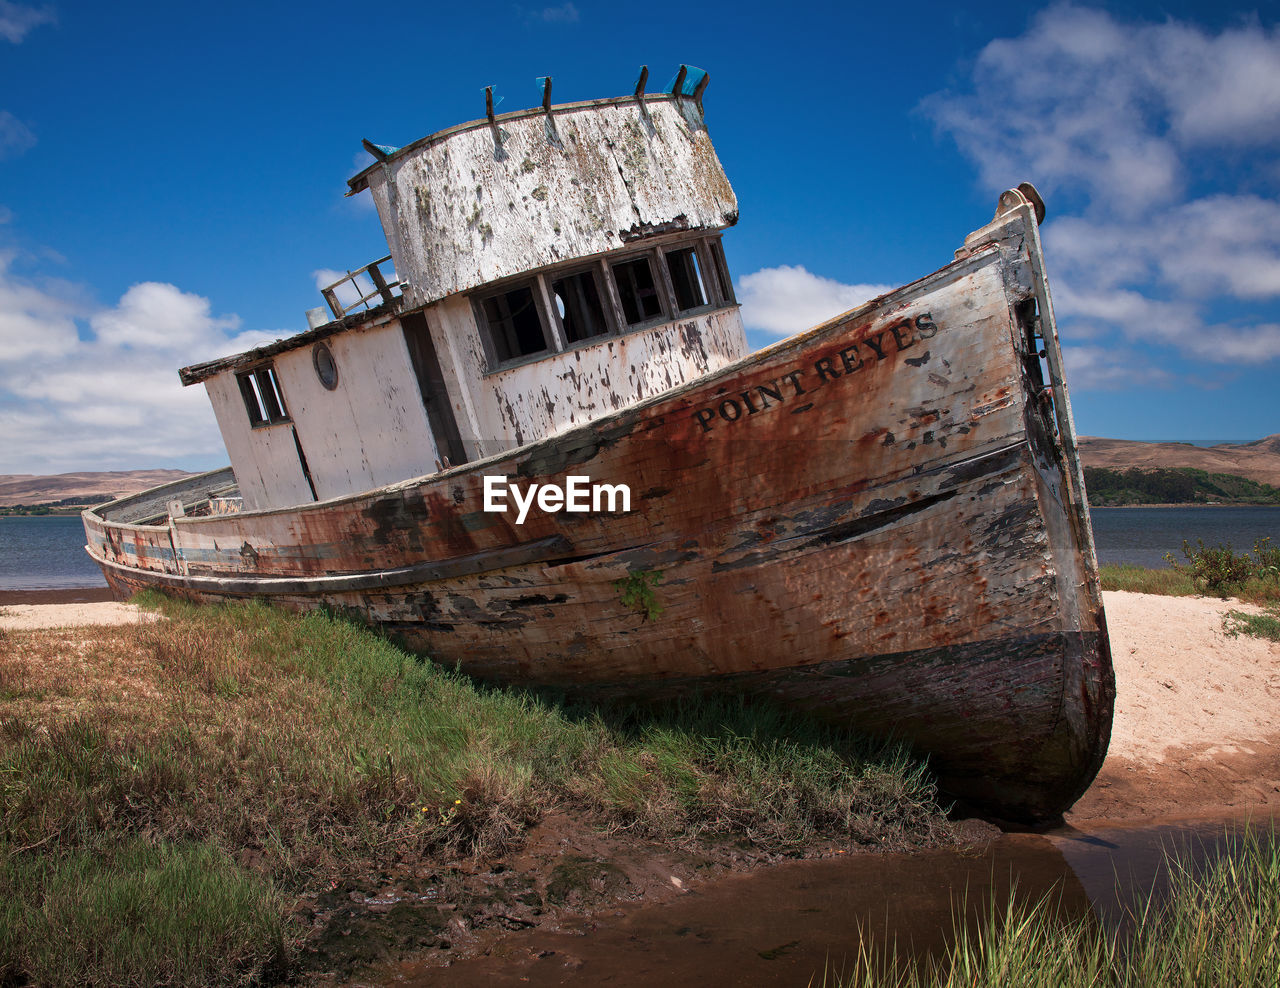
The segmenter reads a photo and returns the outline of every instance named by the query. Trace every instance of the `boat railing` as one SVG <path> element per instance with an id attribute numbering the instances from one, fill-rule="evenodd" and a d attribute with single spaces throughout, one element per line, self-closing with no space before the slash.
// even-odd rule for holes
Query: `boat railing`
<path id="1" fill-rule="evenodd" d="M 379 304 L 394 302 L 400 295 L 401 283 L 398 279 L 389 281 L 379 267 L 392 261 L 391 254 L 372 262 L 354 271 L 347 271 L 347 276 L 320 290 L 335 318 L 339 319 L 359 308 L 367 309 Z M 341 301 L 338 293 L 348 284 L 352 287 L 343 293 L 344 297 L 349 297 L 353 290 L 357 297 L 352 301 Z"/>
<path id="2" fill-rule="evenodd" d="M 125 497 L 93 509 L 93 513 L 107 523 L 132 525 L 164 523 L 172 513 L 170 502 L 177 501 L 184 505 L 184 513 L 194 514 L 198 505 L 218 499 L 233 497 L 239 493 L 233 471 L 229 466 L 215 471 L 184 478 L 141 493 Z"/>

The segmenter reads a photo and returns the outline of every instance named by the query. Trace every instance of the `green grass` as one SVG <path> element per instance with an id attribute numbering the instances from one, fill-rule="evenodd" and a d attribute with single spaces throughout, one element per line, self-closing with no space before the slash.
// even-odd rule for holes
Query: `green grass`
<path id="1" fill-rule="evenodd" d="M 1112 564 L 1099 567 L 1103 590 L 1121 590 L 1182 596 L 1200 594 L 1223 598 L 1234 595 L 1246 601 L 1264 605 L 1280 602 L 1280 547 L 1273 546 L 1271 537 L 1256 539 L 1251 552 L 1237 553 L 1229 543 L 1206 546 L 1200 538 L 1194 546 L 1183 539 L 1181 554 L 1185 561 L 1181 561 L 1171 552 L 1163 556 L 1171 567 L 1155 569 L 1124 564 Z"/>
<path id="2" fill-rule="evenodd" d="M 1190 574 L 1171 568 L 1151 568 L 1125 564 L 1104 564 L 1098 568 L 1103 591 L 1122 591 L 1175 596 L 1195 596 L 1203 594 L 1203 589 L 1197 586 Z M 1280 586 L 1273 579 L 1254 576 L 1231 590 L 1232 595 L 1243 601 L 1265 606 L 1280 601 Z"/>
<path id="3" fill-rule="evenodd" d="M 135 836 L 105 849 L 35 857 L 0 847 L 0 984 L 23 975 L 38 985 L 180 986 L 246 982 L 263 973 L 283 973 L 286 955 L 284 903 L 266 880 L 237 868 L 225 852 L 206 844 L 151 844 Z"/>
<path id="4" fill-rule="evenodd" d="M 1243 634 L 1280 643 L 1280 609 L 1274 608 L 1267 613 L 1261 614 L 1250 614 L 1234 610 L 1227 613 L 1224 618 L 1224 629 L 1227 634 L 1233 637 Z"/>
<path id="5" fill-rule="evenodd" d="M 929 776 L 898 749 L 869 747 L 834 729 L 743 701 L 691 698 L 658 712 L 568 706 L 519 692 L 489 689 L 409 654 L 366 629 L 319 614 L 298 616 L 261 606 L 201 608 L 154 600 L 170 620 L 131 626 L 7 634 L 0 642 L 0 859 L 10 905 L 0 942 L 0 972 L 54 982 L 112 982 L 119 957 L 137 957 L 145 942 L 156 959 L 191 956 L 186 968 L 142 976 L 149 984 L 200 981 L 213 956 L 232 959 L 226 979 L 249 979 L 280 966 L 281 943 L 295 938 L 282 903 L 341 876 L 402 861 L 497 855 L 518 844 L 531 824 L 554 807 L 602 828 L 678 843 L 732 840 L 763 851 L 798 850 L 813 842 L 908 848 L 950 840 Z M 223 925 L 179 909 L 169 928 L 142 921 L 137 901 L 173 901 L 190 882 L 188 861 L 206 861 L 212 902 L 238 902 L 215 910 Z M 99 889 L 80 912 L 63 904 L 76 886 Z M 129 879 L 141 869 L 150 885 Z"/>
<path id="6" fill-rule="evenodd" d="M 827 976 L 842 988 L 922 988 L 928 986 L 979 988 L 1056 988 L 1178 986 L 1254 986 L 1274 988 L 1280 967 L 1280 856 L 1276 833 L 1250 830 L 1228 839 L 1224 855 L 1206 868 L 1197 868 L 1176 853 L 1169 857 L 1170 887 L 1167 896 L 1148 896 L 1132 915 L 1132 934 L 1112 934 L 1101 929 L 1092 917 L 1067 918 L 1051 896 L 1026 905 L 1016 899 L 1016 888 L 1006 903 L 992 905 L 974 930 L 960 923 L 953 945 L 941 959 L 914 962 L 898 954 L 897 948 L 862 947 L 856 972 L 846 977 Z"/>
<path id="7" fill-rule="evenodd" d="M 1198 593 L 1189 575 L 1170 568 L 1151 568 L 1128 564 L 1103 564 L 1098 568 L 1103 591 L 1122 591 L 1175 596 L 1192 596 Z"/>

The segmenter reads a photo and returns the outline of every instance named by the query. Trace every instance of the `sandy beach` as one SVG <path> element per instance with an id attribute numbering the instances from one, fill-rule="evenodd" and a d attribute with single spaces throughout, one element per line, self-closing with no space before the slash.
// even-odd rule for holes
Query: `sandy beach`
<path id="1" fill-rule="evenodd" d="M 155 619 L 155 615 L 141 610 L 135 605 L 113 601 L 110 588 L 0 591 L 0 629 L 19 630 L 136 623 Z"/>
<path id="2" fill-rule="evenodd" d="M 1227 611 L 1260 611 L 1239 601 L 1108 592 L 1104 595 L 1117 681 L 1117 702 L 1109 754 L 1096 782 L 1068 815 L 1067 821 L 1144 819 L 1246 813 L 1252 808 L 1280 805 L 1280 645 L 1249 636 L 1232 637 L 1222 629 Z M 152 617 L 134 606 L 102 599 L 106 590 L 12 592 L 0 597 L 0 628 L 12 630 L 139 622 Z"/>
<path id="3" fill-rule="evenodd" d="M 1105 818 L 1110 820 L 1246 814 L 1253 808 L 1280 806 L 1280 645 L 1256 637 L 1227 635 L 1222 620 L 1228 611 L 1262 613 L 1259 608 L 1233 600 L 1106 592 L 1104 596 L 1117 682 L 1117 695 L 1112 737 L 1107 759 L 1095 783 L 1067 816 L 1068 823 Z"/>

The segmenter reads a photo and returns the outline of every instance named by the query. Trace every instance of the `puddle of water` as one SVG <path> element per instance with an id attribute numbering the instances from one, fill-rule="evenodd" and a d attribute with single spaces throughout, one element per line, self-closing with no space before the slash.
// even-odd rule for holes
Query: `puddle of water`
<path id="1" fill-rule="evenodd" d="M 1249 825 L 1262 832 L 1273 831 L 1277 823 L 1272 815 L 1260 814 L 1248 818 L 1228 819 L 1203 819 L 1126 825 L 1096 822 L 1077 829 L 1070 826 L 1044 834 L 1044 839 L 1053 844 L 1088 897 L 1095 916 L 1109 929 L 1126 926 L 1135 907 L 1150 894 L 1162 895 L 1168 886 L 1167 855 L 1175 852 L 1180 860 L 1201 868 L 1222 855 L 1229 836 Z"/>
<path id="2" fill-rule="evenodd" d="M 852 856 L 829 860 L 791 862 L 703 885 L 666 904 L 638 903 L 591 917 L 570 920 L 557 929 L 535 929 L 508 935 L 483 956 L 456 960 L 444 975 L 438 958 L 419 958 L 382 969 L 359 983 L 373 985 L 428 985 L 447 977 L 451 985 L 589 985 L 650 986 L 655 984 L 784 985 L 789 988 L 822 983 L 824 969 L 851 968 L 863 935 L 881 943 L 896 941 L 901 952 L 936 955 L 945 949 L 961 910 L 971 926 L 988 910 L 992 897 L 1003 905 L 1013 885 L 1024 902 L 1052 894 L 1070 916 L 1092 915 L 1109 928 L 1125 923 L 1125 908 L 1161 882 L 1164 851 L 1183 847 L 1201 862 L 1217 854 L 1226 832 L 1244 820 L 1201 820 L 1129 827 L 1108 824 L 1068 827 L 1046 834 L 1008 834 L 979 853 L 934 852 Z M 1275 825 L 1270 816 L 1252 820 L 1257 827 Z"/>

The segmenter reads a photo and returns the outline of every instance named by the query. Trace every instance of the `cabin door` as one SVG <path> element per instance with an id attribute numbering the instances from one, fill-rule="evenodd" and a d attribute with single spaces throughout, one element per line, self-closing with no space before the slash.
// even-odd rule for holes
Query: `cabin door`
<path id="1" fill-rule="evenodd" d="M 401 323 L 414 370 L 418 381 L 429 424 L 439 453 L 455 466 L 466 462 L 467 458 L 445 386 L 436 350 L 424 315 L 420 312 L 401 317 Z"/>

